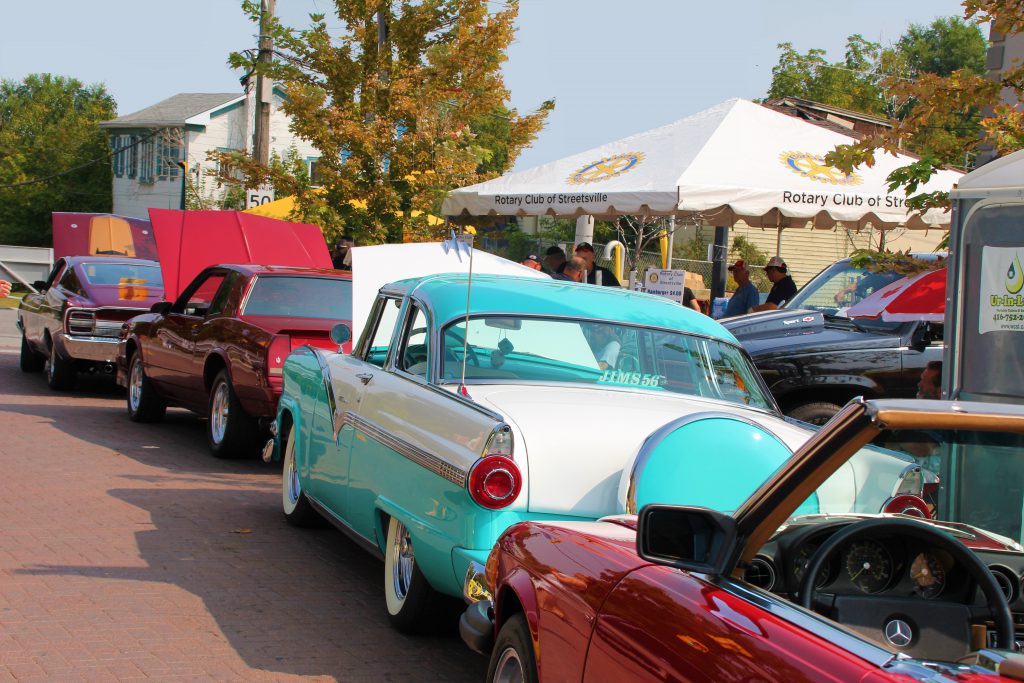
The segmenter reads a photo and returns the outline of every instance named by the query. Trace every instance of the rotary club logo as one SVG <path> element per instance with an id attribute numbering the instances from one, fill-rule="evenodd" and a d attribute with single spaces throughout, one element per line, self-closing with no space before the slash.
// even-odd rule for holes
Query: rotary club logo
<path id="1" fill-rule="evenodd" d="M 644 154 L 639 152 L 630 152 L 606 157 L 578 169 L 569 176 L 568 183 L 575 185 L 587 184 L 607 180 L 623 174 L 634 168 L 644 160 Z"/>
<path id="2" fill-rule="evenodd" d="M 862 178 L 856 173 L 847 174 L 832 166 L 825 163 L 824 157 L 806 153 L 790 151 L 780 154 L 779 161 L 803 177 L 820 182 L 835 185 L 858 185 L 863 182 Z"/>

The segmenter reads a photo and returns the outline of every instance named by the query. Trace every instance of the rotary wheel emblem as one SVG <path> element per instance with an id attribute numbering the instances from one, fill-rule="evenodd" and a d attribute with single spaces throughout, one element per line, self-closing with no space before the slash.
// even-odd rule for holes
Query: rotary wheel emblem
<path id="1" fill-rule="evenodd" d="M 568 181 L 571 185 L 585 184 L 603 181 L 626 173 L 644 160 L 644 154 L 639 152 L 631 152 L 603 158 L 579 169 L 569 176 Z"/>
<path id="2" fill-rule="evenodd" d="M 780 155 L 779 160 L 793 171 L 803 177 L 820 182 L 835 185 L 858 185 L 863 182 L 862 178 L 856 173 L 847 174 L 832 166 L 825 163 L 824 157 L 802 152 L 789 151 Z"/>

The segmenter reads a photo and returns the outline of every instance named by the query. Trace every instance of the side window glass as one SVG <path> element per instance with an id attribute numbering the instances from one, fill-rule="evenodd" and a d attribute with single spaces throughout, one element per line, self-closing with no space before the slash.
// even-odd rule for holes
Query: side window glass
<path id="1" fill-rule="evenodd" d="M 398 318 L 401 302 L 397 299 L 381 298 L 375 308 L 374 321 L 375 325 L 373 334 L 366 350 L 364 360 L 379 367 L 383 367 Z"/>
<path id="2" fill-rule="evenodd" d="M 217 315 L 223 312 L 230 293 L 238 279 L 239 274 L 235 272 L 230 272 L 223 278 L 223 282 L 213 299 L 206 314 L 208 316 Z"/>
<path id="3" fill-rule="evenodd" d="M 59 261 L 54 267 L 47 279 L 45 285 L 45 289 L 49 289 L 55 284 L 59 282 L 62 275 L 63 275 L 65 267 L 65 262 Z"/>
<path id="4" fill-rule="evenodd" d="M 404 336 L 403 349 L 398 363 L 399 367 L 409 373 L 426 378 L 429 359 L 428 332 L 428 324 L 426 315 L 418 306 L 412 305 L 410 310 L 409 323 Z"/>
<path id="5" fill-rule="evenodd" d="M 213 273 L 208 276 L 197 285 L 190 288 L 190 293 L 180 299 L 175 306 L 174 312 L 181 313 L 190 316 L 205 316 L 209 310 L 212 302 L 225 278 L 225 273 Z"/>
<path id="6" fill-rule="evenodd" d="M 68 268 L 61 279 L 59 284 L 66 290 L 81 295 L 83 292 L 79 279 L 72 268 Z"/>

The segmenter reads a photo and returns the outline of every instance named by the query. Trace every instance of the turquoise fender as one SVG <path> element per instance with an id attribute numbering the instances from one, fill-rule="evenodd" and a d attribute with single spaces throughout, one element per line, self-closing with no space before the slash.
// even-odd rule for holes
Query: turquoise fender
<path id="1" fill-rule="evenodd" d="M 727 513 L 735 510 L 774 472 L 793 454 L 786 444 L 765 428 L 744 418 L 721 413 L 705 413 L 685 417 L 668 424 L 652 434 L 640 450 L 624 482 L 627 513 L 636 513 L 645 505 L 654 503 L 705 507 Z M 797 510 L 796 514 L 818 513 L 818 502 L 815 494 Z"/>

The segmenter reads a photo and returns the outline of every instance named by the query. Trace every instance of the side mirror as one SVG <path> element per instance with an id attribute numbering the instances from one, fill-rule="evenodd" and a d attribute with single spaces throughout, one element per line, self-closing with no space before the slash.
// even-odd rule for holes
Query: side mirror
<path id="1" fill-rule="evenodd" d="M 32 287 L 37 290 L 40 291 L 47 289 L 47 285 L 46 281 L 35 281 L 32 283 Z"/>
<path id="2" fill-rule="evenodd" d="M 150 312 L 155 313 L 162 315 L 169 313 L 172 307 L 172 302 L 166 301 L 160 301 L 153 304 L 150 309 Z"/>
<path id="3" fill-rule="evenodd" d="M 637 532 L 637 549 L 640 557 L 649 561 L 689 571 L 721 576 L 726 573 L 736 545 L 736 532 L 735 521 L 732 517 L 710 509 L 697 507 L 651 504 L 642 508 L 639 514 Z"/>
<path id="4" fill-rule="evenodd" d="M 347 324 L 340 323 L 333 326 L 330 331 L 330 337 L 333 342 L 336 343 L 339 347 L 351 339 L 351 330 Z"/>

